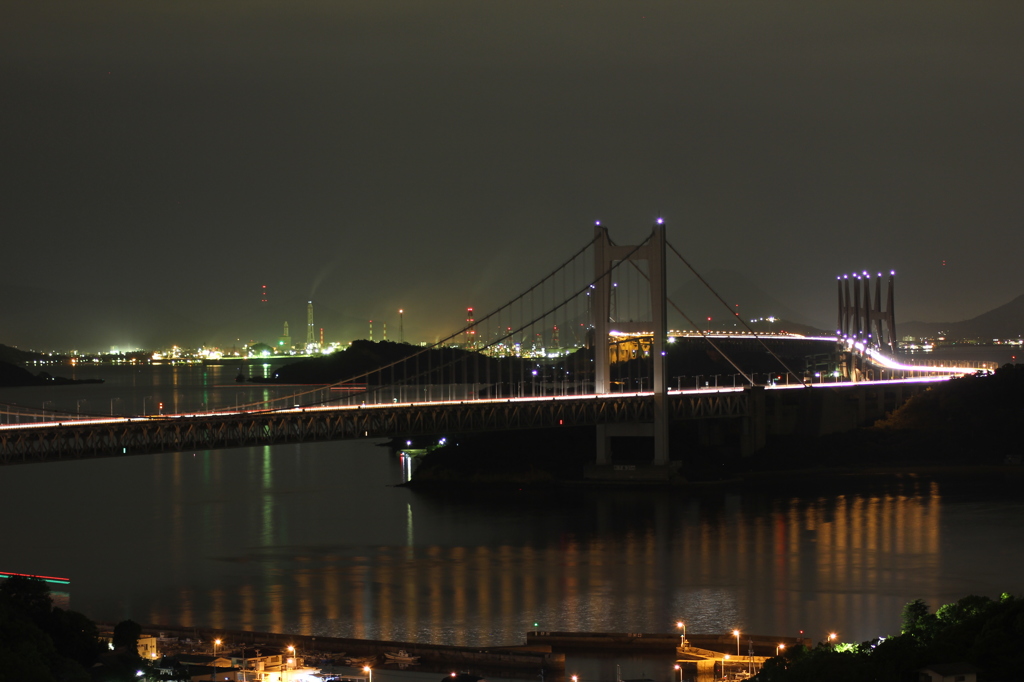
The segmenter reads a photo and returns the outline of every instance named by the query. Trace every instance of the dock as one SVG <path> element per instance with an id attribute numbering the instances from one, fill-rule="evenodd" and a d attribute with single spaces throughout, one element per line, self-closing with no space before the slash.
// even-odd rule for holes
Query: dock
<path id="1" fill-rule="evenodd" d="M 535 679 L 540 671 L 544 671 L 546 680 L 563 680 L 565 675 L 565 654 L 553 653 L 551 647 L 514 645 L 489 647 L 467 647 L 409 642 L 372 640 L 206 628 L 195 628 L 176 626 L 143 625 L 143 632 L 165 638 L 187 640 L 200 647 L 216 640 L 224 641 L 223 647 L 236 646 L 255 647 L 268 644 L 282 649 L 292 646 L 307 658 L 328 657 L 342 651 L 348 658 L 373 658 L 384 664 L 386 652 L 404 651 L 411 656 L 420 657 L 414 670 L 426 672 L 437 672 L 443 675 L 462 670 L 480 671 L 490 676 Z M 112 629 L 113 624 L 96 624 L 101 628 Z M 362 673 L 354 672 L 353 677 L 362 677 Z"/>
<path id="2" fill-rule="evenodd" d="M 586 649 L 643 652 L 647 651 L 670 652 L 674 650 L 680 655 L 689 649 L 707 651 L 720 657 L 730 653 L 735 658 L 737 639 L 731 633 L 687 634 L 685 648 L 680 633 L 609 633 L 533 631 L 527 633 L 526 645 L 546 645 L 558 650 Z M 768 657 L 775 655 L 777 646 L 790 647 L 800 645 L 811 646 L 809 638 L 764 635 L 741 633 L 740 639 L 742 655 L 746 657 L 752 645 L 755 656 Z"/>
<path id="3" fill-rule="evenodd" d="M 612 651 L 626 655 L 661 652 L 674 652 L 682 680 L 684 671 L 689 679 L 743 679 L 760 670 L 766 661 L 783 649 L 802 645 L 811 646 L 810 639 L 801 637 L 771 636 L 740 633 L 740 652 L 737 656 L 737 637 L 730 633 L 688 634 L 685 639 L 678 633 L 602 633 L 580 632 L 546 632 L 536 631 L 527 633 L 527 644 L 551 646 L 553 650 L 595 650 Z"/>

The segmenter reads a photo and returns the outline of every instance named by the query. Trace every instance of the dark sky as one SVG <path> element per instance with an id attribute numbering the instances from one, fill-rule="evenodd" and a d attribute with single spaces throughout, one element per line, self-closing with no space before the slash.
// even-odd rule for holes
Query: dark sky
<path id="1" fill-rule="evenodd" d="M 486 310 L 547 272 L 588 241 L 599 218 L 621 244 L 642 238 L 659 212 L 667 220 L 669 240 L 699 269 L 741 271 L 810 322 L 828 325 L 835 317 L 835 275 L 856 270 L 898 270 L 898 319 L 940 321 L 970 318 L 1024 293 L 1024 2 L 542 2 L 232 1 L 8 2 L 0 28 L 0 135 L 3 249 L 0 343 L 37 348 L 141 343 L 140 319 L 173 320 L 176 341 L 217 343 L 276 335 L 283 319 L 301 330 L 309 297 L 322 311 L 332 339 L 365 335 L 365 318 L 396 321 L 403 306 L 407 338 L 424 338 L 456 327 L 467 304 Z M 272 297 L 272 314 L 257 307 L 263 283 Z"/>

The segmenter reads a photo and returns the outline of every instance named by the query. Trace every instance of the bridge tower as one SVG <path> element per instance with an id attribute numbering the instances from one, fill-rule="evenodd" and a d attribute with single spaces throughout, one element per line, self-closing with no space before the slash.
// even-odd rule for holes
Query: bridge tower
<path id="1" fill-rule="evenodd" d="M 888 348 L 891 353 L 895 351 L 897 342 L 895 328 L 894 305 L 894 270 L 889 273 L 886 300 L 886 310 L 882 306 L 882 273 L 878 274 L 874 289 L 873 303 L 871 280 L 870 274 L 866 271 L 860 274 L 854 273 L 852 277 L 853 293 L 851 297 L 850 287 L 851 279 L 849 275 L 837 277 L 839 301 L 839 317 L 837 330 L 841 336 L 860 340 L 878 349 Z"/>
<path id="2" fill-rule="evenodd" d="M 666 466 L 669 462 L 669 413 L 665 347 L 667 339 L 666 266 L 665 232 L 663 219 L 658 218 L 648 239 L 640 245 L 616 245 L 610 240 L 607 229 L 598 223 L 595 227 L 595 283 L 592 295 L 591 313 L 594 332 L 595 392 L 599 395 L 610 393 L 610 355 L 608 349 L 608 340 L 611 327 L 612 269 L 618 263 L 633 261 L 647 261 L 649 282 L 651 320 L 638 322 L 615 322 L 617 332 L 652 332 L 654 412 L 654 424 L 627 424 L 597 426 L 597 461 L 598 466 L 611 464 L 610 438 L 614 436 L 646 436 L 654 438 L 654 465 Z"/>
<path id="3" fill-rule="evenodd" d="M 837 331 L 841 344 L 857 341 L 877 350 L 886 350 L 894 356 L 897 349 L 894 308 L 894 285 L 895 271 L 889 272 L 885 310 L 882 305 L 882 273 L 878 273 L 872 297 L 871 275 L 865 272 L 837 277 L 839 308 Z M 861 356 L 851 348 L 841 353 L 841 370 L 848 379 L 856 380 L 866 372 Z M 851 282 L 853 286 L 852 296 L 850 288 Z"/>

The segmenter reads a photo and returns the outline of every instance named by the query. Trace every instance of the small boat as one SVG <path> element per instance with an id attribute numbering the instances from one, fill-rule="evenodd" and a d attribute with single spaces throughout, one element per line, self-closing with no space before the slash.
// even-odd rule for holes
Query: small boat
<path id="1" fill-rule="evenodd" d="M 387 660 L 401 664 L 409 665 L 418 663 L 420 657 L 411 655 L 404 650 L 400 650 L 397 652 L 385 652 L 384 655 Z"/>
<path id="2" fill-rule="evenodd" d="M 368 657 L 349 657 L 344 659 L 344 663 L 349 666 L 359 668 L 376 663 L 376 656 L 370 656 Z"/>

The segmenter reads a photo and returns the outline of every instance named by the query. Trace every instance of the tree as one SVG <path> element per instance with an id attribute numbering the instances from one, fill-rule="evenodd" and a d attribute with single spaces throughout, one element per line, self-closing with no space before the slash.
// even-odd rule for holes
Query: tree
<path id="1" fill-rule="evenodd" d="M 9 604 L 0 604 L 0 682 L 55 682 L 56 678 L 51 670 L 56 656 L 52 643 L 47 636 L 39 627 L 23 614 L 12 609 Z"/>
<path id="2" fill-rule="evenodd" d="M 51 613 L 46 629 L 50 636 L 58 654 L 76 662 L 86 669 L 94 665 L 101 650 L 101 646 L 98 639 L 98 632 L 94 623 L 81 613 L 54 608 Z"/>
<path id="3" fill-rule="evenodd" d="M 930 613 L 926 603 L 922 599 L 918 599 L 906 604 L 903 609 L 902 616 L 902 625 L 901 632 L 904 634 L 909 634 L 916 637 L 924 637 L 929 635 L 933 632 L 936 620 L 935 616 Z"/>
<path id="4" fill-rule="evenodd" d="M 8 605 L 17 613 L 22 614 L 38 624 L 46 619 L 52 608 L 52 601 L 48 584 L 41 579 L 25 576 L 12 576 L 0 584 L 0 602 Z"/>
<path id="5" fill-rule="evenodd" d="M 1024 682 L 1024 673 L 1020 670 L 1018 652 L 1024 651 L 1024 600 L 1004 593 L 997 602 L 982 596 L 971 595 L 941 607 L 931 615 L 923 601 L 917 599 L 903 608 L 903 632 L 899 636 L 875 640 L 859 646 L 787 650 L 784 658 L 770 659 L 756 679 L 783 682 L 863 680 L 913 680 L 915 670 L 930 664 L 966 661 L 982 669 L 985 679 Z"/>
<path id="6" fill-rule="evenodd" d="M 945 625 L 957 625 L 962 624 L 973 618 L 990 610 L 994 603 L 988 597 L 973 595 L 969 595 L 953 603 L 942 605 L 936 612 L 935 616 Z"/>
<path id="7" fill-rule="evenodd" d="M 15 576 L 0 584 L 0 682 L 87 682 L 91 679 L 85 670 L 95 662 L 98 649 L 95 625 L 84 616 L 76 612 L 53 608 L 47 583 L 38 579 L 20 576 Z"/>
<path id="8" fill-rule="evenodd" d="M 115 627 L 113 633 L 113 644 L 115 649 L 122 648 L 129 652 L 135 652 L 137 655 L 138 647 L 138 641 L 142 633 L 142 629 L 139 624 L 129 619 L 119 622 Z"/>

